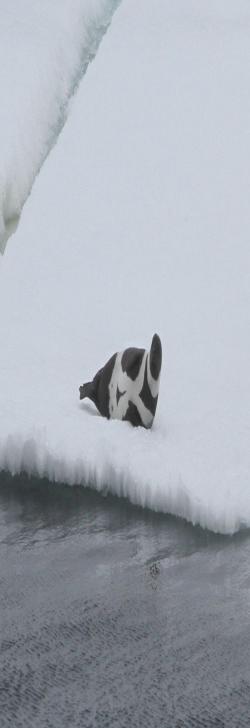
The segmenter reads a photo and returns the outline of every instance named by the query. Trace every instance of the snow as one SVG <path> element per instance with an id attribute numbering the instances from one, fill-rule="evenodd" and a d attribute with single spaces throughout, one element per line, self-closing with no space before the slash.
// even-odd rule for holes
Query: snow
<path id="1" fill-rule="evenodd" d="M 250 262 L 249 236 L 250 140 L 250 55 L 249 36 L 250 16 L 248 0 L 201 3 L 197 0 L 158 0 L 124 0 L 79 88 L 68 121 L 35 182 L 17 230 L 0 261 L 1 356 L 0 367 L 0 467 L 13 473 L 26 472 L 73 484 L 82 484 L 130 498 L 130 502 L 183 517 L 191 522 L 225 534 L 250 526 L 250 301 L 249 284 Z M 163 346 L 163 363 L 158 407 L 153 429 L 133 429 L 129 424 L 100 418 L 91 404 L 78 402 L 78 385 L 90 379 L 111 354 L 130 345 L 149 347 L 153 332 L 159 332 Z"/>
<path id="2" fill-rule="evenodd" d="M 24 203 L 31 189 L 35 177 L 66 118 L 69 98 L 74 90 L 88 63 L 94 56 L 101 38 L 109 22 L 117 2 L 108 0 L 40 0 L 10 0 L 6 3 L 1 0 L 0 5 L 1 28 L 0 33 L 0 103 L 1 107 L 0 122 L 1 157 L 0 180 L 0 253 L 3 251 L 9 236 L 15 228 Z"/>

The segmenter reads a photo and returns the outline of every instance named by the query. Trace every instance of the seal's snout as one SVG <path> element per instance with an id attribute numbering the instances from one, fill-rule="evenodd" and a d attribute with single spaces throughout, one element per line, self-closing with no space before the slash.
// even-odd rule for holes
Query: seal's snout
<path id="1" fill-rule="evenodd" d="M 94 391 L 94 389 L 93 382 L 88 382 L 86 383 L 85 383 L 79 387 L 80 399 L 81 400 L 85 398 L 88 398 L 93 399 Z"/>
<path id="2" fill-rule="evenodd" d="M 84 399 L 87 395 L 86 388 L 86 384 L 84 384 L 79 387 L 80 400 Z"/>

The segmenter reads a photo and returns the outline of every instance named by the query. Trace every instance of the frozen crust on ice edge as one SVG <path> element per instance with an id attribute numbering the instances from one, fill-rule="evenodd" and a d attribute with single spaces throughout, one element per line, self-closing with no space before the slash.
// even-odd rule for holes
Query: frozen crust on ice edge
<path id="1" fill-rule="evenodd" d="M 161 482 L 157 483 L 153 476 L 146 478 L 131 474 L 129 467 L 116 465 L 107 456 L 103 458 L 103 462 L 93 465 L 85 455 L 74 460 L 58 452 L 53 454 L 45 443 L 31 436 L 26 439 L 17 435 L 9 435 L 5 441 L 0 444 L 0 472 L 8 472 L 14 477 L 25 473 L 28 477 L 47 478 L 51 483 L 64 484 L 71 486 L 85 486 L 104 494 L 109 493 L 115 496 L 128 499 L 133 505 L 182 518 L 196 526 L 200 526 L 213 532 L 228 535 L 232 535 L 240 530 L 250 528 L 250 519 L 242 519 L 233 506 L 229 498 L 226 505 L 215 506 L 213 510 L 212 504 L 189 491 L 180 477 L 166 476 L 165 487 Z"/>

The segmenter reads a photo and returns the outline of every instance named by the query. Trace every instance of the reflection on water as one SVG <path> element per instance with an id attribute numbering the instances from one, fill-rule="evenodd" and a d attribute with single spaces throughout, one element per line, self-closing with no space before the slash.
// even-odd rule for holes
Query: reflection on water
<path id="1" fill-rule="evenodd" d="M 174 518 L 133 507 L 125 500 L 110 496 L 104 497 L 89 489 L 69 487 L 22 477 L 14 479 L 3 473 L 0 477 L 0 579 L 1 639 L 0 662 L 0 706 L 2 726 L 63 727 L 108 726 L 113 727 L 166 726 L 170 728 L 200 726 L 248 726 L 250 721 L 250 538 L 247 532 L 231 537 L 218 536 Z"/>
<path id="2" fill-rule="evenodd" d="M 105 534 L 105 538 L 117 532 L 121 535 L 125 533 L 126 537 L 134 532 L 136 539 L 145 534 L 146 539 L 150 538 L 150 549 L 152 549 L 152 541 L 156 541 L 157 552 L 162 539 L 164 543 L 162 557 L 169 555 L 172 549 L 175 556 L 188 553 L 207 546 L 221 548 L 232 541 L 231 537 L 216 535 L 199 527 L 195 527 L 183 520 L 131 505 L 126 499 L 110 495 L 99 494 L 94 490 L 80 486 L 70 487 L 64 484 L 52 484 L 46 479 L 27 478 L 25 474 L 13 478 L 7 473 L 1 473 L 0 478 L 0 510 L 1 527 L 7 524 L 7 540 L 13 527 L 16 536 L 22 541 L 22 531 L 29 538 L 41 532 L 40 537 L 52 539 L 68 536 L 75 528 L 78 532 L 87 533 L 97 532 Z M 246 536 L 239 534 L 234 537 L 236 543 Z"/>

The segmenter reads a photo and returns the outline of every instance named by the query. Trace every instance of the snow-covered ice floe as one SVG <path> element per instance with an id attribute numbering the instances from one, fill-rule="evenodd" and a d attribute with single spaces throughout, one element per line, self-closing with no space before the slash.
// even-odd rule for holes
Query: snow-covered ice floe
<path id="1" fill-rule="evenodd" d="M 9 0 L 0 4 L 0 253 L 3 251 L 8 238 L 15 228 L 24 203 L 31 189 L 35 176 L 65 121 L 69 99 L 88 64 L 95 54 L 99 43 L 109 23 L 117 1 L 113 0 L 43 0 Z"/>
<path id="2" fill-rule="evenodd" d="M 250 14 L 248 1 L 201 4 L 199 0 L 177 1 L 126 0 L 122 3 L 76 95 L 70 117 L 40 173 L 22 215 L 21 221 L 0 262 L 1 357 L 0 362 L 0 467 L 16 474 L 23 470 L 58 482 L 80 483 L 128 497 L 131 502 L 176 515 L 224 534 L 250 526 L 250 292 L 249 204 L 250 102 Z M 78 385 L 92 376 L 113 352 L 129 345 L 148 347 L 154 330 L 160 333 L 163 345 L 163 363 L 159 401 L 153 430 L 149 431 L 99 417 L 92 405 L 78 400 Z"/>

